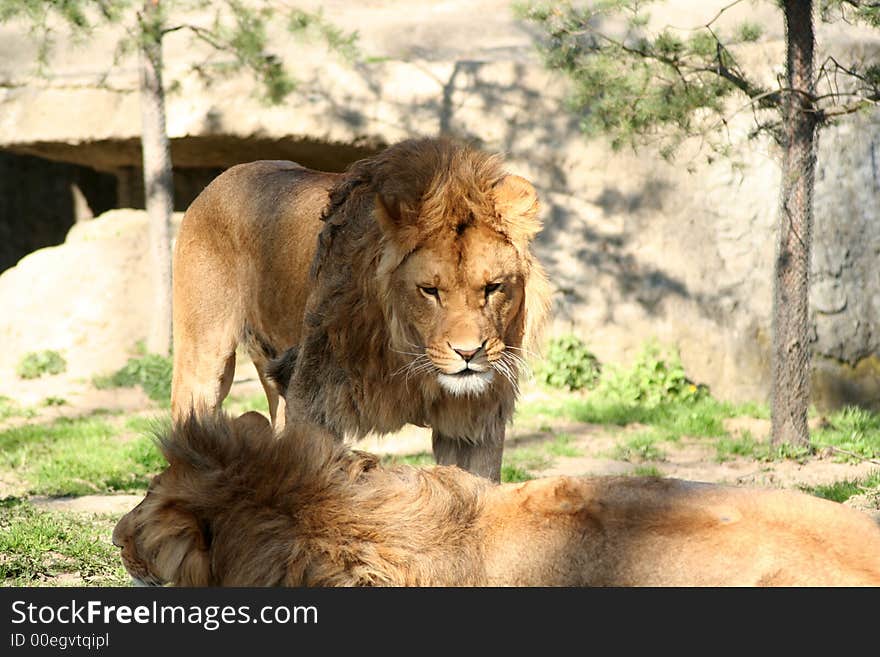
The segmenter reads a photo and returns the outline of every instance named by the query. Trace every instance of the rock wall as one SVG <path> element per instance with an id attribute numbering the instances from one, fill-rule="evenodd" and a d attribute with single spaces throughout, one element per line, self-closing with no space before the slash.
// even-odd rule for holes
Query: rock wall
<path id="1" fill-rule="evenodd" d="M 556 285 L 553 330 L 578 332 L 603 360 L 627 360 L 650 337 L 678 347 L 690 375 L 727 400 L 766 399 L 769 387 L 772 280 L 779 184 L 778 153 L 763 141 L 745 143 L 738 157 L 741 167 L 690 155 L 669 164 L 650 148 L 614 153 L 603 140 L 586 141 L 578 130 L 577 118 L 564 110 L 565 82 L 544 70 L 536 58 L 532 34 L 510 16 L 508 3 L 497 0 L 431 2 L 415 0 L 405 3 L 379 2 L 357 7 L 341 1 L 323 2 L 327 18 L 360 29 L 364 49 L 381 60 L 351 66 L 335 60 L 319 47 L 278 40 L 280 55 L 295 63 L 301 87 L 283 106 L 268 108 L 256 98 L 249 80 L 233 78 L 207 87 L 185 70 L 197 52 L 188 52 L 179 32 L 168 36 L 168 77 L 180 83 L 168 100 L 168 127 L 176 166 L 211 168 L 263 157 L 286 157 L 320 168 L 338 168 L 389 143 L 414 135 L 452 134 L 506 154 L 510 169 L 535 181 L 542 199 L 545 224 L 537 248 Z M 821 133 L 815 194 L 814 273 L 812 284 L 816 399 L 822 406 L 853 402 L 876 406 L 880 403 L 880 209 L 880 179 L 877 168 L 880 116 L 876 111 L 853 117 Z M 113 39 L 98 34 L 87 52 L 60 59 L 58 84 L 16 84 L 0 88 L 0 147 L 105 168 L 138 166 L 138 99 L 117 89 L 133 84 L 134 68 L 119 67 L 107 81 L 114 89 L 88 88 L 94 73 L 87 63 Z M 74 312 L 75 299 L 126 317 L 100 320 L 128 337 L 89 344 L 113 361 L 142 334 L 143 295 L 102 293 L 94 286 L 116 285 L 103 273 L 100 279 L 80 279 L 81 293 L 70 287 L 58 314 Z M 782 20 L 771 4 L 741 3 L 724 15 L 733 22 L 751 17 L 766 26 L 764 39 L 742 54 L 771 81 L 782 63 Z M 841 57 L 866 57 L 880 48 L 877 31 L 819 25 L 819 47 L 832 46 Z M 30 272 L 3 275 L 0 302 L 16 314 L 3 331 L 38 320 L 30 316 L 46 306 L 14 297 L 40 269 L 25 259 L 19 267 Z M 675 25 L 699 25 L 723 3 L 688 1 L 658 4 L 656 20 Z M 19 75 L 25 36 L 0 30 L 0 77 Z M 124 266 L 132 286 L 131 257 L 109 253 L 96 261 L 112 271 Z M 37 333 L 29 340 L 30 348 L 49 348 L 63 333 Z M 138 240 L 124 242 L 138 253 Z M 25 346 L 24 330 L 16 346 Z"/>

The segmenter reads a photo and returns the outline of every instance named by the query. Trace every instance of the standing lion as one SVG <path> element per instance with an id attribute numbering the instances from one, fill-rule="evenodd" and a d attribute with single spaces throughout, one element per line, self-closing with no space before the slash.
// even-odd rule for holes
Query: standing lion
<path id="1" fill-rule="evenodd" d="M 500 158 L 446 139 L 406 140 L 340 174 L 313 171 L 287 161 L 261 161 L 232 167 L 211 183 L 190 206 L 182 222 L 174 258 L 174 368 L 171 414 L 179 421 L 194 408 L 218 409 L 232 385 L 236 345 L 243 344 L 255 363 L 275 422 L 279 395 L 265 373 L 268 363 L 286 350 L 290 377 L 286 395 L 286 419 L 320 424 L 338 437 L 393 432 L 407 423 L 433 427 L 433 451 L 438 464 L 453 464 L 498 481 L 506 426 L 513 413 L 520 366 L 547 313 L 550 285 L 529 246 L 540 229 L 536 191 L 526 179 L 504 172 Z"/>

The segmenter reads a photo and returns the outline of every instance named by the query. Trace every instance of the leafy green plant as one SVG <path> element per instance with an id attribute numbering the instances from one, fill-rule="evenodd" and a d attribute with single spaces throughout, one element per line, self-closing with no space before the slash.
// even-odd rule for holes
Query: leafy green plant
<path id="1" fill-rule="evenodd" d="M 62 373 L 67 370 L 67 365 L 66 361 L 58 351 L 50 350 L 42 350 L 44 351 L 31 352 L 27 353 L 19 363 L 16 372 L 20 379 L 33 379 L 38 378 L 46 374 L 53 375 Z"/>
<path id="2" fill-rule="evenodd" d="M 152 400 L 159 402 L 169 402 L 171 393 L 172 363 L 170 358 L 155 354 L 144 354 L 129 359 L 121 369 L 111 375 L 95 377 L 92 383 L 99 389 L 140 386 Z"/>
<path id="3" fill-rule="evenodd" d="M 598 381 L 601 373 L 601 366 L 598 359 L 589 351 L 585 343 L 572 334 L 551 339 L 548 346 L 545 359 L 538 369 L 538 377 L 541 382 L 552 387 L 571 390 L 590 389 L 594 387 Z"/>
<path id="4" fill-rule="evenodd" d="M 696 384 L 688 378 L 678 355 L 672 352 L 663 350 L 655 344 L 647 344 L 629 369 L 613 368 L 604 373 L 596 390 L 597 395 L 607 399 L 655 407 L 666 402 L 695 402 L 708 397 L 708 387 Z"/>

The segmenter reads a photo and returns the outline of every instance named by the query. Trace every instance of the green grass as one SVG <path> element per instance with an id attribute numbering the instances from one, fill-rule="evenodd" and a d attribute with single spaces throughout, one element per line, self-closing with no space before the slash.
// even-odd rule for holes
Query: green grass
<path id="1" fill-rule="evenodd" d="M 613 458 L 629 462 L 638 461 L 659 461 L 665 459 L 665 452 L 656 445 L 660 440 L 660 435 L 650 431 L 638 433 L 630 437 L 623 443 L 615 447 L 612 454 Z"/>
<path id="2" fill-rule="evenodd" d="M 531 480 L 535 478 L 533 474 L 522 468 L 511 464 L 503 464 L 501 470 L 501 483 L 519 483 Z"/>
<path id="3" fill-rule="evenodd" d="M 511 463 L 509 454 L 505 456 L 505 462 L 502 466 L 501 473 L 501 482 L 506 483 L 518 483 L 536 478 L 523 464 L 531 458 L 514 457 L 515 463 Z M 381 459 L 382 464 L 390 466 L 397 465 L 407 465 L 419 467 L 435 465 L 434 456 L 427 452 L 420 452 L 415 454 L 405 455 L 384 455 Z"/>
<path id="4" fill-rule="evenodd" d="M 504 458 L 504 463 L 512 467 L 527 470 L 541 470 L 547 468 L 552 464 L 553 460 L 543 445 L 525 447 L 517 447 L 505 451 Z"/>
<path id="5" fill-rule="evenodd" d="M 110 537 L 116 519 L 105 515 L 53 512 L 40 510 L 24 500 L 13 498 L 0 499 L 0 582 L 5 586 L 34 586 L 44 582 L 48 585 L 58 585 L 50 579 L 68 573 L 93 586 L 117 586 L 127 583 L 129 579 L 120 561 L 118 549 L 111 546 Z"/>
<path id="6" fill-rule="evenodd" d="M 821 448 L 826 447 L 836 448 L 844 452 L 837 452 L 838 457 L 847 461 L 858 461 L 862 459 L 875 459 L 880 457 L 880 415 L 860 408 L 852 407 L 846 407 L 830 415 L 827 419 L 827 425 L 813 432 L 811 439 L 813 446 Z"/>
<path id="7" fill-rule="evenodd" d="M 13 417 L 22 417 L 27 418 L 34 417 L 37 413 L 34 409 L 23 407 L 13 400 L 4 396 L 0 396 L 0 421 Z"/>
<path id="8" fill-rule="evenodd" d="M 249 395 L 231 395 L 224 400 L 223 407 L 229 414 L 235 417 L 239 416 L 248 411 L 257 411 L 268 415 L 269 411 L 268 405 L 268 401 L 264 393 L 262 392 Z"/>
<path id="9" fill-rule="evenodd" d="M 418 452 L 420 453 L 405 455 L 393 455 L 395 454 L 384 455 L 380 461 L 385 465 L 408 465 L 417 467 L 434 465 L 435 461 L 433 455 L 427 452 Z"/>
<path id="10" fill-rule="evenodd" d="M 35 424 L 9 428 L 0 432 L 0 467 L 16 470 L 29 484 L 29 493 L 52 495 L 77 495 L 106 492 L 141 490 L 147 486 L 152 475 L 162 470 L 166 464 L 149 436 L 141 435 L 125 441 L 117 439 L 120 430 L 101 415 L 78 418 L 62 418 L 48 424 Z"/>
<path id="11" fill-rule="evenodd" d="M 727 436 L 719 438 L 715 444 L 716 450 L 715 460 L 720 463 L 730 460 L 737 457 L 756 458 L 761 445 L 752 435 L 750 431 L 744 431 L 741 435 L 733 437 Z"/>
<path id="12" fill-rule="evenodd" d="M 824 485 L 819 485 L 812 487 L 802 487 L 801 490 L 822 498 L 837 502 L 844 502 L 851 497 L 862 493 L 870 489 L 880 489 L 880 469 L 872 474 L 862 479 L 853 479 L 843 480 Z"/>
<path id="13" fill-rule="evenodd" d="M 582 455 L 582 451 L 573 445 L 574 438 L 568 434 L 564 433 L 555 434 L 553 441 L 545 444 L 546 451 L 551 455 L 557 457 L 561 457 L 574 458 Z"/>
<path id="14" fill-rule="evenodd" d="M 737 457 L 749 458 L 758 461 L 776 461 L 788 459 L 802 461 L 813 453 L 813 448 L 788 445 L 781 445 L 775 446 L 763 441 L 755 440 L 749 431 L 745 431 L 739 436 L 732 437 L 728 436 L 718 439 L 715 444 L 716 450 L 716 462 L 724 462 Z"/>
<path id="15" fill-rule="evenodd" d="M 664 477 L 664 475 L 656 466 L 650 465 L 643 465 L 635 468 L 633 472 L 633 476 L 652 477 Z"/>
<path id="16" fill-rule="evenodd" d="M 692 402 L 663 402 L 653 406 L 644 405 L 639 403 L 605 399 L 595 394 L 585 398 L 566 398 L 554 403 L 522 404 L 517 413 L 517 419 L 521 421 L 533 417 L 548 417 L 594 424 L 623 426 L 633 423 L 645 424 L 663 430 L 669 440 L 683 436 L 704 437 L 716 437 L 725 435 L 723 420 L 740 414 L 737 407 L 708 397 Z"/>

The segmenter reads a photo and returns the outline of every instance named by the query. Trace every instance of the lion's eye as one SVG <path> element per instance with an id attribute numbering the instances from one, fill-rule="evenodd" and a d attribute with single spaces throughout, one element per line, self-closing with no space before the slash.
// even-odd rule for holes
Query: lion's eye
<path id="1" fill-rule="evenodd" d="M 485 294 L 487 297 L 494 292 L 501 288 L 501 283 L 492 283 L 485 286 Z"/>
<path id="2" fill-rule="evenodd" d="M 419 286 L 420 291 L 427 296 L 434 297 L 439 299 L 439 295 L 438 288 L 434 287 L 426 286 Z"/>

